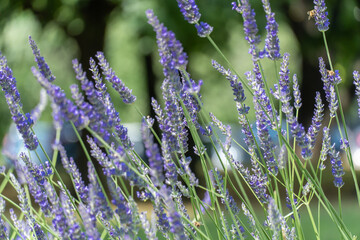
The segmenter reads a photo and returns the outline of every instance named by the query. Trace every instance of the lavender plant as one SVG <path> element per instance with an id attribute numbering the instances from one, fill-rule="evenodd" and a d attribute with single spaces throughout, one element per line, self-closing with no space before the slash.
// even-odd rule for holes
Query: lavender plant
<path id="1" fill-rule="evenodd" d="M 262 1 L 266 18 L 266 39 L 262 49 L 254 10 L 248 0 L 233 2 L 231 8 L 242 15 L 245 38 L 248 42 L 253 68 L 240 76 L 210 36 L 213 29 L 208 23 L 200 22 L 200 11 L 194 0 L 177 0 L 178 6 L 186 21 L 195 26 L 200 37 L 206 38 L 219 53 L 219 60 L 208 60 L 213 67 L 227 79 L 233 92 L 239 125 L 244 136 L 244 147 L 249 164 L 232 153 L 232 145 L 241 145 L 233 137 L 231 126 L 224 123 L 213 114 L 207 112 L 200 95 L 202 82 L 193 80 L 188 70 L 187 54 L 173 32 L 158 19 L 153 10 L 146 11 L 148 22 L 155 32 L 161 64 L 163 68 L 162 99 L 151 99 L 156 119 L 142 115 L 141 132 L 147 159 L 142 159 L 136 151 L 126 128 L 120 121 L 121 112 L 117 112 L 105 85 L 106 80 L 118 92 L 123 102 L 136 108 L 136 98 L 122 80 L 117 76 L 102 52 L 90 59 L 90 76 L 76 59 L 72 62 L 78 84 L 71 85 L 71 100 L 56 83 L 55 78 L 34 40 L 28 37 L 37 65 L 30 70 L 43 88 L 40 102 L 31 113 L 24 113 L 16 82 L 5 56 L 0 55 L 0 83 L 14 121 L 28 151 L 12 158 L 12 166 L 0 168 L 3 180 L 0 186 L 0 239 L 135 239 L 197 239 L 305 239 L 302 213 L 307 213 L 311 223 L 313 239 L 322 239 L 320 214 L 316 220 L 313 213 L 324 210 L 335 224 L 341 239 L 357 239 L 352 230 L 347 226 L 343 218 L 341 189 L 345 183 L 343 177 L 346 172 L 352 176 L 357 200 L 360 208 L 360 193 L 339 93 L 340 75 L 333 67 L 325 33 L 330 27 L 325 1 L 314 0 L 314 10 L 308 11 L 323 36 L 327 59 L 319 58 L 319 69 L 324 92 L 316 92 L 313 118 L 308 130 L 298 121 L 298 114 L 302 104 L 297 75 L 290 72 L 291 56 L 279 47 L 278 26 L 268 0 Z M 74 159 L 68 156 L 60 140 L 60 132 L 65 122 L 71 123 L 86 156 L 89 183 L 85 182 Z M 53 144 L 53 157 L 48 155 L 37 138 L 33 128 L 46 104 L 45 91 L 51 103 L 56 134 Z M 325 195 L 323 177 L 327 165 L 331 165 L 334 187 L 338 192 L 338 207 Z M 269 58 L 275 65 L 277 83 L 272 87 L 268 85 L 269 74 L 262 69 L 263 57 Z M 341 152 L 336 149 L 330 133 L 330 125 L 336 121 L 341 139 Z M 204 144 L 204 138 L 211 143 L 221 165 L 221 169 L 215 167 Z M 353 75 L 359 106 L 360 84 L 359 72 L 355 70 Z M 17 192 L 17 200 L 12 199 L 3 190 L 8 186 Z M 82 129 L 87 129 L 88 151 L 79 133 Z M 153 217 L 138 209 L 141 201 L 145 203 Z M 194 173 L 190 166 L 191 161 L 198 161 L 200 166 Z M 249 112 L 255 113 L 256 119 L 254 125 L 249 121 Z M 65 171 L 61 171 L 57 162 L 58 153 Z M 65 175 L 69 175 L 73 187 L 64 181 Z M 34 151 L 39 159 L 30 159 L 30 151 Z M 325 95 L 328 105 L 326 109 L 320 95 Z M 190 137 L 195 144 L 192 150 L 187 143 Z M 155 120 L 161 130 L 157 133 L 153 127 Z M 253 98 L 250 106 L 245 104 L 245 98 Z M 39 157 L 39 151 L 45 152 L 46 160 Z M 197 160 L 190 157 L 191 151 L 197 155 Z M 347 161 L 350 171 L 343 170 Z M 276 137 L 272 138 L 270 132 L 275 132 Z M 220 65 L 222 59 L 228 66 Z M 226 136 L 224 142 L 219 134 Z"/>

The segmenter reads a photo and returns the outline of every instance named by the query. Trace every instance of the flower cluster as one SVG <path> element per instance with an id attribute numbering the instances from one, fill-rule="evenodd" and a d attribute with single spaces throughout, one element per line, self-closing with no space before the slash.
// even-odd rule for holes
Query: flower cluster
<path id="1" fill-rule="evenodd" d="M 9 107 L 12 118 L 16 126 L 24 141 L 26 147 L 30 150 L 35 150 L 38 145 L 38 141 L 36 136 L 33 132 L 31 128 L 33 124 L 33 121 L 29 113 L 24 114 L 22 108 L 22 104 L 20 98 L 20 94 L 17 89 L 16 85 L 16 81 L 13 75 L 11 68 L 7 65 L 7 61 L 5 57 L 0 52 L 0 85 L 5 95 L 6 101 Z"/>
<path id="2" fill-rule="evenodd" d="M 169 239 L 304 239 L 299 213 L 304 205 L 312 217 L 311 200 L 315 199 L 335 223 L 344 240 L 353 237 L 322 188 L 325 181 L 322 177 L 328 160 L 340 200 L 345 171 L 343 164 L 346 155 L 353 176 L 358 199 L 360 195 L 353 163 L 351 147 L 338 94 L 341 78 L 338 70 L 334 70 L 328 53 L 331 70 L 327 70 L 324 59 L 318 58 L 324 93 L 316 92 L 313 116 L 307 130 L 298 118 L 302 103 L 297 74 L 290 74 L 290 57 L 288 53 L 281 54 L 278 36 L 278 26 L 268 0 L 262 0 L 266 18 L 266 36 L 264 49 L 259 50 L 260 38 L 253 9 L 249 0 L 238 0 L 232 8 L 242 14 L 245 38 L 249 44 L 252 58 L 252 70 L 245 73 L 243 80 L 229 63 L 228 69 L 212 59 L 212 66 L 230 83 L 241 133 L 235 131 L 232 125 L 224 123 L 212 113 L 204 114 L 201 92 L 202 80 L 195 81 L 188 71 L 188 57 L 174 33 L 159 21 L 153 10 L 146 10 L 147 18 L 155 33 L 164 78 L 161 87 L 161 99 L 150 99 L 156 117 L 142 116 L 141 132 L 144 154 L 139 154 L 120 118 L 106 86 L 106 81 L 117 91 L 124 103 L 135 105 L 136 97 L 117 75 L 101 51 L 89 60 L 90 76 L 76 58 L 72 63 L 77 83 L 70 86 L 71 98 L 56 83 L 55 78 L 33 39 L 28 37 L 37 67 L 32 67 L 31 71 L 41 86 L 40 101 L 30 113 L 24 113 L 14 77 L 5 57 L 0 54 L 0 84 L 14 121 L 28 151 L 15 156 L 5 153 L 12 164 L 8 169 L 0 165 L 0 239 L 76 239 L 140 239 L 139 234 L 155 240 L 161 237 Z M 52 145 L 52 159 L 41 145 L 44 157 L 40 157 L 37 138 L 31 127 L 37 123 L 47 103 L 47 96 L 50 100 L 56 137 Z M 201 14 L 194 0 L 176 0 L 186 21 L 195 25 L 200 37 L 205 37 L 220 51 L 209 35 L 213 29 L 209 24 L 200 21 Z M 74 159 L 62 143 L 59 135 L 65 121 L 72 122 L 86 159 Z M 318 28 L 324 35 L 329 25 L 324 1 L 314 1 L 316 9 L 311 12 Z M 335 119 L 339 128 L 341 151 L 336 147 L 330 126 Z M 263 56 L 270 59 L 277 71 L 272 77 L 262 66 Z M 354 70 L 353 76 L 358 105 L 360 110 L 360 74 Z M 4 188 L 15 188 L 18 200 L 6 196 Z M 137 205 L 141 201 L 152 211 L 151 219 Z M 257 208 L 262 208 L 266 217 L 265 224 L 259 220 Z M 313 223 L 314 233 L 319 239 L 320 233 L 317 225 Z M 273 87 L 268 87 L 268 79 L 278 80 Z M 327 108 L 321 99 L 323 94 L 328 104 Z M 217 236 L 212 235 L 211 227 L 217 230 Z M 85 144 L 80 133 L 81 129 L 86 140 Z M 214 166 L 217 159 L 220 167 Z M 281 66 L 276 64 L 281 58 Z M 285 203 L 288 209 L 281 208 Z"/>
<path id="3" fill-rule="evenodd" d="M 195 2 L 195 0 L 177 0 L 178 4 L 178 6 L 186 21 L 187 21 L 191 24 L 194 24 L 197 30 L 198 35 L 201 37 L 205 37 L 209 35 L 210 35 L 213 30 L 213 26 L 212 28 L 208 23 L 204 22 L 199 22 L 200 20 L 201 15 L 199 11 L 198 7 Z"/>
<path id="4" fill-rule="evenodd" d="M 310 17 L 314 17 L 315 21 L 317 27 L 320 32 L 324 32 L 328 30 L 329 28 L 329 24 L 328 13 L 326 10 L 327 8 L 325 4 L 325 0 L 314 0 L 314 10 L 310 11 Z"/>

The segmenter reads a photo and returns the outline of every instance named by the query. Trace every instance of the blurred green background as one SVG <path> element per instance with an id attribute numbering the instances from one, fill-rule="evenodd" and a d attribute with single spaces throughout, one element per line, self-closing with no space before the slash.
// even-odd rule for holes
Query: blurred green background
<path id="1" fill-rule="evenodd" d="M 94 56 L 98 50 L 103 51 L 115 71 L 137 97 L 136 105 L 144 115 L 150 113 L 150 97 L 161 98 L 160 87 L 163 76 L 157 53 L 155 35 L 145 16 L 145 9 L 152 8 L 161 21 L 177 35 L 189 57 L 188 70 L 195 80 L 203 79 L 204 83 L 201 91 L 205 108 L 215 114 L 222 122 L 237 123 L 237 116 L 231 90 L 227 81 L 211 67 L 211 59 L 215 59 L 227 67 L 208 41 L 197 36 L 195 28 L 184 20 L 174 0 L 109 0 L 105 1 L 77 0 L 0 0 L 0 49 L 7 58 L 17 80 L 25 112 L 29 111 L 38 103 L 40 87 L 31 73 L 30 67 L 36 65 L 28 41 L 28 35 L 32 36 L 56 77 L 55 83 L 61 86 L 70 97 L 69 85 L 76 82 L 70 61 L 77 57 L 87 70 L 89 57 Z M 312 115 L 315 91 L 323 89 L 318 70 L 318 56 L 326 57 L 321 34 L 317 30 L 313 21 L 308 20 L 307 12 L 313 8 L 312 1 L 294 0 L 277 0 L 271 2 L 272 9 L 276 14 L 276 18 L 279 24 L 279 35 L 282 53 L 290 52 L 290 71 L 297 74 L 302 84 L 303 106 L 300 112 L 300 120 L 307 126 Z M 354 0 L 328 0 L 327 4 L 329 8 L 330 28 L 327 34 L 335 68 L 340 70 L 343 81 L 341 86 L 346 112 L 349 117 L 349 124 L 357 125 L 358 121 L 351 76 L 353 69 L 360 69 L 360 5 Z M 241 75 L 253 68 L 248 52 L 248 45 L 244 39 L 242 27 L 242 17 L 231 9 L 231 1 L 217 0 L 197 1 L 203 20 L 213 26 L 214 30 L 211 35 Z M 117 95 L 111 90 L 112 98 L 123 122 L 140 122 L 140 117 L 133 106 L 125 106 Z M 0 93 L 0 138 L 2 139 L 8 130 L 11 119 L 3 94 Z M 266 23 L 261 1 L 250 1 L 257 14 L 257 23 L 263 40 L 266 34 L 265 27 Z M 274 82 L 275 70 L 272 62 L 264 60 L 264 67 L 271 87 Z M 50 107 L 41 119 L 51 121 Z M 247 104 L 252 105 L 249 98 Z"/>

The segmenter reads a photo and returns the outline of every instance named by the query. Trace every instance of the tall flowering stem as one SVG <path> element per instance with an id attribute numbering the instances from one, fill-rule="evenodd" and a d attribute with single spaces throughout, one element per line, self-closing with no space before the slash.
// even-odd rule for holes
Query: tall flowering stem
<path id="1" fill-rule="evenodd" d="M 349 141 L 349 138 L 347 130 L 344 113 L 340 97 L 339 89 L 337 84 L 336 83 L 334 87 L 339 107 L 339 110 L 341 118 L 342 124 L 344 127 L 345 139 L 343 136 L 343 134 L 340 128 L 340 125 L 339 120 L 337 114 L 336 117 L 337 123 L 339 130 L 339 131 L 341 138 L 346 140 L 347 141 Z M 355 170 L 352 156 L 350 146 L 345 149 L 346 151 L 347 158 L 349 162 L 351 172 L 354 182 L 359 207 L 360 205 L 360 189 Z M 330 66 L 331 74 L 336 74 L 339 73 L 334 71 L 330 55 L 330 53 L 327 42 L 325 31 L 322 32 L 322 33 L 325 46 Z M 333 79 L 337 79 L 335 83 L 339 82 L 339 77 Z"/>
<path id="2" fill-rule="evenodd" d="M 32 38 L 33 37 L 29 36 L 29 43 L 35 57 L 35 60 L 38 66 L 40 73 L 47 79 L 51 82 L 55 80 L 55 76 L 52 73 L 48 65 L 45 61 L 44 56 L 43 58 L 40 54 L 40 51 L 37 46 L 35 42 Z"/>
<path id="3" fill-rule="evenodd" d="M 124 103 L 132 103 L 136 100 L 136 96 L 132 95 L 132 90 L 126 87 L 124 83 L 117 77 L 114 71 L 110 66 L 102 52 L 97 52 L 96 57 L 98 58 L 99 62 L 99 66 L 100 66 L 102 70 L 106 80 L 112 83 L 112 87 L 119 93 Z"/>
<path id="4" fill-rule="evenodd" d="M 35 150 L 38 145 L 38 140 L 36 136 L 33 132 L 31 128 L 33 124 L 33 121 L 29 113 L 25 114 L 23 113 L 21 100 L 20 99 L 20 94 L 17 89 L 16 82 L 11 69 L 7 64 L 6 57 L 0 54 L 0 85 L 5 95 L 6 101 L 9 107 L 12 118 L 17 128 L 23 139 L 25 146 L 30 150 Z"/>

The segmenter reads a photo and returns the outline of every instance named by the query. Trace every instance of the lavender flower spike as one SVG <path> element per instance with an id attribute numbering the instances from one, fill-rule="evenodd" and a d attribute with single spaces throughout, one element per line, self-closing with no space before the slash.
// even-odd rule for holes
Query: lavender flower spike
<path id="1" fill-rule="evenodd" d="M 1 216 L 4 214 L 5 210 L 5 201 L 4 199 L 0 197 L 0 238 L 3 239 L 8 239 L 7 229 L 5 225 L 5 223 L 2 218 Z"/>
<path id="2" fill-rule="evenodd" d="M 195 0 L 177 0 L 179 8 L 185 19 L 187 21 L 191 24 L 193 24 L 197 23 L 200 19 L 201 15 L 199 12 L 198 6 L 196 5 Z"/>
<path id="3" fill-rule="evenodd" d="M 230 69 L 227 70 L 217 62 L 214 60 L 212 60 L 212 66 L 223 75 L 225 76 L 228 81 L 229 81 L 233 91 L 233 95 L 235 96 L 234 101 L 240 103 L 240 104 L 244 102 L 246 98 L 245 96 L 243 87 L 240 81 L 239 80 L 237 75 L 233 74 L 230 70 Z"/>
<path id="4" fill-rule="evenodd" d="M 343 168 L 341 158 L 338 151 L 335 150 L 335 146 L 333 145 L 329 150 L 328 155 L 330 156 L 330 160 L 332 167 L 332 175 L 334 176 L 334 180 L 333 182 L 335 186 L 335 187 L 340 188 L 344 185 L 344 182 L 342 177 L 345 173 L 343 170 Z"/>
<path id="5" fill-rule="evenodd" d="M 97 57 L 99 61 L 99 65 L 101 68 L 105 77 L 105 79 L 112 83 L 112 87 L 119 93 L 124 103 L 130 104 L 131 103 L 135 102 L 136 98 L 133 94 L 132 96 L 132 90 L 126 87 L 124 83 L 115 75 L 115 73 L 105 58 L 104 54 L 101 52 L 97 52 L 96 57 Z"/>
<path id="6" fill-rule="evenodd" d="M 142 137 L 146 151 L 146 155 L 149 159 L 150 171 L 151 178 L 155 185 L 160 186 L 163 182 L 165 178 L 163 172 L 163 164 L 164 164 L 160 151 L 159 146 L 154 142 L 154 138 L 150 131 L 150 127 L 147 122 L 149 122 L 144 118 L 143 118 L 141 127 Z"/>
<path id="7" fill-rule="evenodd" d="M 33 53 L 35 57 L 35 60 L 37 64 L 41 74 L 47 79 L 51 82 L 55 80 L 55 77 L 52 73 L 49 67 L 42 56 L 40 55 L 40 51 L 37 46 L 34 40 L 29 35 L 29 43 L 32 49 Z"/>
<path id="8" fill-rule="evenodd" d="M 324 32 L 328 30 L 329 28 L 329 21 L 328 16 L 327 18 L 328 13 L 326 10 L 327 8 L 325 4 L 325 0 L 314 0 L 314 10 L 310 11 L 310 17 L 312 17 L 312 15 L 315 19 L 315 23 L 317 27 L 320 32 Z"/>
<path id="9" fill-rule="evenodd" d="M 297 76 L 295 73 L 293 76 L 293 87 L 294 103 L 294 107 L 299 110 L 302 105 L 301 98 L 301 94 L 299 88 L 298 79 L 297 81 Z"/>
<path id="10" fill-rule="evenodd" d="M 173 75 L 179 76 L 177 69 L 182 68 L 186 69 L 187 61 L 187 54 L 183 51 L 183 47 L 181 43 L 177 40 L 174 33 L 166 28 L 163 23 L 162 24 L 154 14 L 153 10 L 150 9 L 146 11 L 146 15 L 148 19 L 148 22 L 153 28 L 156 33 L 157 44 L 158 46 L 158 50 L 160 57 L 160 62 L 163 66 L 163 73 L 166 78 L 172 78 L 171 83 L 176 86 L 180 80 L 175 81 L 176 79 Z"/>
<path id="11" fill-rule="evenodd" d="M 286 239 L 296 239 L 294 228 L 290 230 L 286 223 L 286 222 L 284 218 L 279 211 L 279 210 L 274 200 L 275 199 L 270 198 L 269 200 L 268 209 L 268 224 L 273 233 L 272 239 L 279 239 L 281 234 L 282 235 L 283 235 L 285 240 Z"/>
<path id="12" fill-rule="evenodd" d="M 33 122 L 29 114 L 23 114 L 22 105 L 20 99 L 20 95 L 17 89 L 16 85 L 16 81 L 12 74 L 12 70 L 8 67 L 6 58 L 0 54 L 0 85 L 5 95 L 6 101 L 9 107 L 12 118 L 16 126 L 24 141 L 26 147 L 30 150 L 34 150 L 38 147 L 38 142 L 37 138 L 31 129 Z"/>
<path id="13" fill-rule="evenodd" d="M 251 7 L 249 1 L 250 0 L 241 0 L 241 5 L 238 6 L 236 3 L 232 3 L 233 7 L 232 9 L 242 14 L 244 21 L 243 26 L 244 24 L 245 40 L 247 40 L 250 45 L 249 53 L 252 55 L 254 60 L 260 57 L 257 48 L 257 46 L 260 42 L 260 37 L 258 34 L 258 29 L 255 18 L 255 12 Z"/>
<path id="14" fill-rule="evenodd" d="M 314 147 L 317 135 L 320 130 L 322 119 L 323 121 L 323 114 L 324 106 L 322 102 L 321 97 L 319 92 L 316 92 L 316 99 L 315 97 L 316 102 L 314 112 L 314 116 L 313 116 L 311 124 L 306 135 L 309 140 L 310 148 L 311 149 L 315 148 Z"/>
<path id="15" fill-rule="evenodd" d="M 275 13 L 271 12 L 271 10 L 269 0 L 262 0 L 264 9 L 266 14 L 267 24 L 266 26 L 267 34 L 265 41 L 265 47 L 264 51 L 266 56 L 267 57 L 272 60 L 276 60 L 280 58 L 281 58 L 279 42 L 278 33 L 278 25 L 276 21 L 275 20 Z"/>
<path id="16" fill-rule="evenodd" d="M 358 114 L 360 118 L 360 75 L 358 71 L 354 71 L 353 74 L 354 82 L 353 82 L 355 86 L 356 90 L 355 91 L 356 97 L 357 95 L 358 109 Z"/>
<path id="17" fill-rule="evenodd" d="M 187 21 L 191 24 L 195 24 L 198 34 L 200 37 L 204 37 L 209 36 L 213 29 L 208 23 L 203 22 L 199 22 L 201 15 L 199 12 L 198 6 L 196 5 L 195 0 L 177 0 L 179 8 L 185 19 Z"/>

